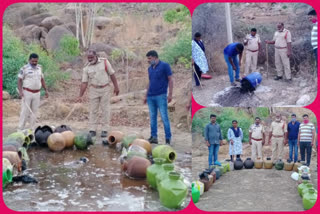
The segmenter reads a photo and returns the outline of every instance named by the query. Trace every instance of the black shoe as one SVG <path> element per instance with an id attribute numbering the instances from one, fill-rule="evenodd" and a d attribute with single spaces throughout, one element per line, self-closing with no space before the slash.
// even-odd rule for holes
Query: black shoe
<path id="1" fill-rule="evenodd" d="M 170 139 L 166 139 L 166 144 L 169 145 L 170 145 Z"/>
<path id="2" fill-rule="evenodd" d="M 103 138 L 107 137 L 107 131 L 102 131 L 101 134 L 102 139 Z"/>
<path id="3" fill-rule="evenodd" d="M 102 140 L 102 144 L 106 146 L 110 145 L 109 144 L 108 140 Z"/>
<path id="4" fill-rule="evenodd" d="M 148 140 L 151 144 L 158 144 L 158 139 L 154 137 L 151 136 Z"/>
<path id="5" fill-rule="evenodd" d="M 89 134 L 92 136 L 90 137 L 95 137 L 96 135 L 96 131 L 89 131 Z"/>
<path id="6" fill-rule="evenodd" d="M 279 80 L 283 78 L 278 76 L 277 76 L 273 79 L 275 80 Z"/>
<path id="7" fill-rule="evenodd" d="M 240 79 L 236 79 L 235 81 L 240 82 L 241 80 Z"/>

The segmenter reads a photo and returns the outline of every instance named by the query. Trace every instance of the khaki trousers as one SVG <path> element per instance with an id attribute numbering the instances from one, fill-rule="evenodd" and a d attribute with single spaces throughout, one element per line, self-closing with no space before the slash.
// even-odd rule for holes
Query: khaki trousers
<path id="1" fill-rule="evenodd" d="M 251 157 L 253 161 L 255 161 L 257 157 L 256 155 L 258 154 L 258 158 L 259 156 L 262 160 L 262 140 L 260 141 L 258 141 L 251 139 L 252 145 L 251 147 L 252 151 L 252 157 Z"/>
<path id="2" fill-rule="evenodd" d="M 288 56 L 287 55 L 287 48 L 281 49 L 275 48 L 275 64 L 277 72 L 277 76 L 282 77 L 283 75 L 283 68 L 284 70 L 284 71 L 286 79 L 291 79 L 290 61 Z"/>
<path id="3" fill-rule="evenodd" d="M 92 131 L 96 131 L 99 124 L 99 120 L 100 118 L 101 130 L 103 131 L 107 131 L 109 125 L 110 115 L 110 92 L 111 88 L 109 85 L 103 88 L 96 88 L 90 87 L 89 92 L 89 130 Z M 101 113 L 100 117 L 99 115 L 99 108 L 101 112 Z"/>
<path id="4" fill-rule="evenodd" d="M 284 143 L 284 139 L 283 137 L 275 138 L 277 137 L 273 137 L 271 138 L 272 146 L 272 161 L 275 163 L 277 160 L 282 159 L 283 155 Z"/>
<path id="5" fill-rule="evenodd" d="M 250 69 L 251 67 L 251 72 L 255 72 L 257 68 L 258 52 L 259 51 L 254 52 L 250 51 L 246 51 L 246 59 L 245 70 L 244 74 L 245 76 L 249 74 L 250 73 Z"/>
<path id="6" fill-rule="evenodd" d="M 36 93 L 28 92 L 30 91 L 23 90 L 23 93 L 24 97 L 22 100 L 21 106 L 21 110 L 19 124 L 18 129 L 21 130 L 25 129 L 26 123 L 29 122 L 30 127 L 27 128 L 35 129 L 36 118 L 34 117 L 38 114 L 37 113 L 40 103 L 40 92 Z M 34 115 L 31 113 L 28 107 L 29 106 L 30 108 L 34 114 Z"/>

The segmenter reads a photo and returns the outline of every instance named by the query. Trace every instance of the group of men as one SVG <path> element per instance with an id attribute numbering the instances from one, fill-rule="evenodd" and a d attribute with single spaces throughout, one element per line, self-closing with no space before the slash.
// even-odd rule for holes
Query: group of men
<path id="1" fill-rule="evenodd" d="M 116 73 L 107 59 L 99 58 L 97 54 L 94 50 L 87 51 L 87 64 L 83 67 L 82 81 L 79 95 L 75 102 L 82 102 L 85 91 L 89 88 L 88 96 L 89 100 L 89 132 L 93 137 L 96 136 L 96 132 L 99 124 L 101 124 L 101 139 L 107 143 L 106 138 L 108 134 L 110 119 L 110 100 L 112 87 L 109 82 L 113 82 L 113 92 L 116 96 L 120 93 L 115 73 Z M 171 130 L 169 117 L 167 108 L 172 99 L 173 89 L 173 81 L 172 72 L 169 64 L 160 60 L 156 51 L 150 50 L 146 55 L 149 66 L 148 70 L 149 82 L 147 86 L 146 94 L 143 102 L 148 104 L 149 110 L 151 131 L 151 135 L 149 139 L 150 143 L 158 144 L 157 117 L 159 110 L 164 127 L 166 144 L 171 144 Z M 24 130 L 28 121 L 30 129 L 35 129 L 37 114 L 40 103 L 40 91 L 42 87 L 45 91 L 46 99 L 49 96 L 41 66 L 38 62 L 39 56 L 34 53 L 29 56 L 29 63 L 22 67 L 18 75 L 18 86 L 19 94 L 22 100 L 20 118 L 18 130 Z M 99 109 L 101 112 L 101 117 L 99 117 Z"/>
<path id="2" fill-rule="evenodd" d="M 244 49 L 246 54 L 244 76 L 247 76 L 250 72 L 257 72 L 258 55 L 262 53 L 261 46 L 261 40 L 256 28 L 252 28 L 251 33 L 247 35 L 242 43 L 237 42 L 229 44 L 224 50 L 224 58 L 228 68 L 229 79 L 232 86 L 236 86 L 236 82 L 240 82 L 240 69 Z M 273 80 L 281 80 L 285 75 L 286 81 L 291 82 L 292 80 L 290 64 L 290 58 L 292 54 L 292 49 L 291 42 L 292 44 L 291 32 L 285 28 L 284 23 L 277 23 L 277 31 L 275 32 L 272 40 L 267 40 L 264 42 L 275 46 L 275 63 L 277 74 Z M 199 86 L 199 78 L 202 73 L 206 73 L 208 70 L 206 65 L 207 63 L 204 54 L 205 50 L 203 42 L 201 39 L 201 35 L 198 31 L 194 37 L 192 52 L 193 62 L 195 69 L 195 78 L 196 86 Z M 317 16 L 315 10 L 311 10 L 308 14 L 309 19 L 313 24 L 311 35 L 311 43 L 314 53 L 316 61 L 317 63 Z M 202 48 L 203 54 L 201 51 Z"/>
<path id="3" fill-rule="evenodd" d="M 283 150 L 285 145 L 289 143 L 289 162 L 298 162 L 298 149 L 300 146 L 300 161 L 304 161 L 307 166 L 310 166 L 312 150 L 313 145 L 316 140 L 316 132 L 314 124 L 309 121 L 309 117 L 307 114 L 303 115 L 303 122 L 301 123 L 297 121 L 295 113 L 291 115 L 291 121 L 287 124 L 282 118 L 281 114 L 277 113 L 273 122 L 271 123 L 268 142 L 266 142 L 266 128 L 261 123 L 261 119 L 258 117 L 255 118 L 255 123 L 250 126 L 249 131 L 249 143 L 251 146 L 251 156 L 254 161 L 259 157 L 262 161 L 263 156 L 262 151 L 262 147 L 267 143 L 272 146 L 272 159 L 273 163 L 284 158 Z M 216 115 L 212 114 L 210 117 L 210 123 L 206 125 L 204 132 L 205 140 L 209 150 L 209 158 L 208 156 L 209 166 L 215 165 L 219 165 L 218 158 L 219 147 L 222 145 L 223 138 L 221 129 L 219 125 L 216 121 Z M 239 158 L 242 153 L 243 131 L 238 125 L 237 121 L 233 119 L 232 125 L 228 130 L 227 136 L 229 143 L 229 154 L 232 162 L 233 160 L 233 155 Z"/>

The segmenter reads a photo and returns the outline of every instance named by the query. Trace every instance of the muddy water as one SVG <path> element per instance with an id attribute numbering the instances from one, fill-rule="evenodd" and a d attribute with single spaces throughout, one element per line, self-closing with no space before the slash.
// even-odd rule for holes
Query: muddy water
<path id="1" fill-rule="evenodd" d="M 16 183 L 7 187 L 4 191 L 3 196 L 5 204 L 11 209 L 19 211 L 146 211 L 165 211 L 169 210 L 161 205 L 159 199 L 157 192 L 149 188 L 145 180 L 132 180 L 126 177 L 122 174 L 118 158 L 120 154 L 114 149 L 104 146 L 100 144 L 96 144 L 86 151 L 70 150 L 65 150 L 60 153 L 55 153 L 51 152 L 46 148 L 33 148 L 29 151 L 30 161 L 27 169 L 24 173 L 36 178 L 40 182 L 37 184 L 28 184 Z M 191 155 L 178 152 L 178 157 L 175 163 L 176 170 L 182 173 L 189 183 L 191 179 Z M 89 160 L 86 164 L 78 160 L 82 157 L 87 157 Z M 187 206 L 190 201 L 190 193 L 187 199 L 181 209 Z"/>

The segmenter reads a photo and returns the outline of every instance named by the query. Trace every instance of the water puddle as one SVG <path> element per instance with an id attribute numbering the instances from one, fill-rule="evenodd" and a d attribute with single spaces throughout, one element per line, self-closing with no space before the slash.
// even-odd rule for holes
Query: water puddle
<path id="1" fill-rule="evenodd" d="M 55 153 L 51 152 L 46 148 L 33 148 L 28 152 L 30 159 L 27 169 L 25 173 L 37 179 L 39 184 L 29 184 L 15 183 L 7 187 L 3 194 L 4 201 L 9 208 L 18 211 L 165 211 L 169 210 L 160 204 L 158 193 L 148 187 L 146 180 L 131 180 L 122 174 L 120 164 L 117 159 L 121 154 L 114 149 L 98 145 L 93 145 L 88 151 L 66 150 L 60 153 Z M 178 151 L 178 157 L 175 163 L 176 170 L 184 175 L 186 183 L 190 183 L 191 179 L 191 155 L 182 153 L 180 155 Z M 190 200 L 190 194 L 185 203 L 181 209 L 187 206 Z M 79 160 L 82 157 L 86 157 L 89 161 L 85 163 Z"/>

